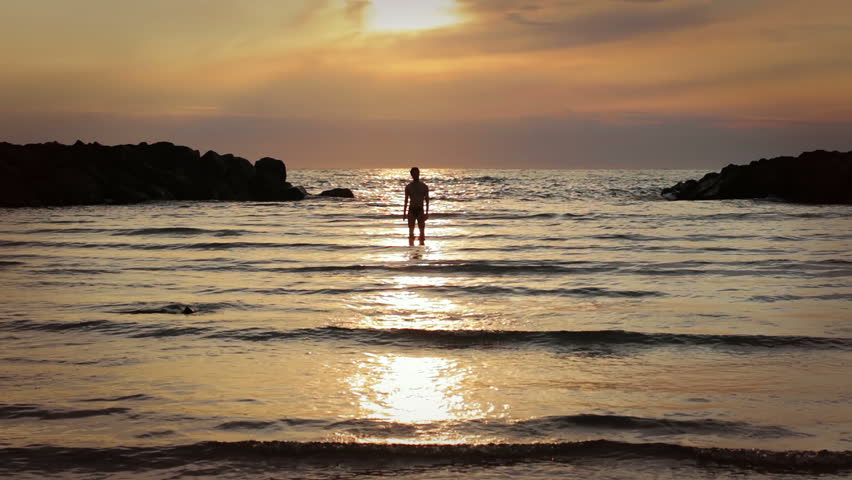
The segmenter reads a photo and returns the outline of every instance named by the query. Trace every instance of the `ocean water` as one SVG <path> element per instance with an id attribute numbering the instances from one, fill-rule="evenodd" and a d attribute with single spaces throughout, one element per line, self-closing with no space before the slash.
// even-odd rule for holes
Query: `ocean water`
<path id="1" fill-rule="evenodd" d="M 357 199 L 311 198 L 295 203 L 168 202 L 136 205 L 0 210 L 0 476 L 12 478 L 133 479 L 212 478 L 605 478 L 846 478 L 852 467 L 852 206 L 799 205 L 763 200 L 668 202 L 657 196 L 660 188 L 704 172 L 661 170 L 423 170 L 433 198 L 425 243 L 410 245 L 401 213 L 407 170 L 294 170 L 289 179 L 315 193 L 330 187 L 352 187 Z"/>

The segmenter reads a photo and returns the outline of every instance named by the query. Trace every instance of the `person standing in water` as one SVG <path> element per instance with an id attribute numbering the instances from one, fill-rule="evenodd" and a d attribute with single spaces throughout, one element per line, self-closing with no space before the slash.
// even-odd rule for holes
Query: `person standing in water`
<path id="1" fill-rule="evenodd" d="M 429 212 L 429 189 L 427 185 L 420 180 L 420 172 L 418 167 L 413 167 L 410 172 L 413 179 L 405 188 L 405 200 L 404 205 L 403 218 L 408 220 L 409 234 L 409 240 L 413 245 L 414 237 L 414 226 L 416 221 L 419 228 L 419 239 L 422 244 L 425 240 L 425 222 L 428 218 Z"/>

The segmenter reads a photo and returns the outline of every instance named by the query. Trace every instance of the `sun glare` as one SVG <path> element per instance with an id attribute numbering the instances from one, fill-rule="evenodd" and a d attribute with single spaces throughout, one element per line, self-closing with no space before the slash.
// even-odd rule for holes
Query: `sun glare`
<path id="1" fill-rule="evenodd" d="M 439 28 L 459 22 L 460 20 L 455 11 L 455 0 L 372 0 L 369 8 L 368 21 L 369 28 L 374 31 L 413 31 Z"/>
<path id="2" fill-rule="evenodd" d="M 382 355 L 368 354 L 366 360 L 361 363 L 358 373 L 347 380 L 353 391 L 359 396 L 360 416 L 402 423 L 424 423 L 479 418 L 484 414 L 480 405 L 465 398 L 464 384 L 470 374 L 470 370 L 460 366 L 454 361 L 439 357 L 413 357 L 397 355 Z"/>

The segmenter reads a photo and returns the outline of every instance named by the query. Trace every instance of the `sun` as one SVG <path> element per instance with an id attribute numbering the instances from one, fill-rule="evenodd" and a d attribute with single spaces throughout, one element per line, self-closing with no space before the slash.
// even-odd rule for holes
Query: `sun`
<path id="1" fill-rule="evenodd" d="M 434 29 L 458 23 L 460 20 L 456 13 L 455 0 L 371 0 L 367 15 L 369 30 L 378 31 L 393 31 L 398 32 Z"/>

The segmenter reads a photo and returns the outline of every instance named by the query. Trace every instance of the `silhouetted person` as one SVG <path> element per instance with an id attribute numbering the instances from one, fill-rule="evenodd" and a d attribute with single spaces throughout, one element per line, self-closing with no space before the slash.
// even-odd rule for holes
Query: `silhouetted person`
<path id="1" fill-rule="evenodd" d="M 429 214 L 429 189 L 427 185 L 420 180 L 420 173 L 419 168 L 415 167 L 410 170 L 413 181 L 408 184 L 405 189 L 405 198 L 403 218 L 408 220 L 409 232 L 409 241 L 413 245 L 414 237 L 414 226 L 416 221 L 419 228 L 419 240 L 422 245 L 425 240 L 425 223 Z"/>

